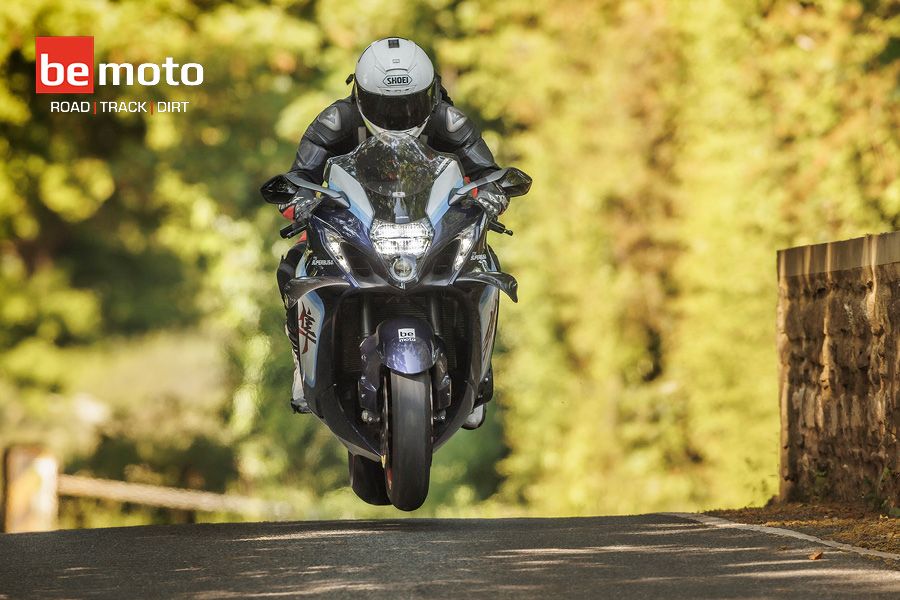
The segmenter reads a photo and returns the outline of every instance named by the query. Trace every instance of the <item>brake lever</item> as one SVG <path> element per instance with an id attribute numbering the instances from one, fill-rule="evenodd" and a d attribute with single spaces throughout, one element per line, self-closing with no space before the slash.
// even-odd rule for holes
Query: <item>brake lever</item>
<path id="1" fill-rule="evenodd" d="M 286 226 L 280 230 L 280 235 L 283 239 L 287 239 L 293 237 L 298 234 L 302 232 L 306 229 L 306 225 L 298 222 L 294 222 Z"/>
<path id="2" fill-rule="evenodd" d="M 489 230 L 502 234 L 513 236 L 514 232 L 498 221 L 491 220 L 488 224 Z"/>

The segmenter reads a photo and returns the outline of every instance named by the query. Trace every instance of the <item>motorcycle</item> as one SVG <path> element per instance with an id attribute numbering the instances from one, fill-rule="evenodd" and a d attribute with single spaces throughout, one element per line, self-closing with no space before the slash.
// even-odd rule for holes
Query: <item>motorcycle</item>
<path id="1" fill-rule="evenodd" d="M 296 304 L 300 346 L 298 350 L 307 407 L 347 447 L 351 487 L 359 498 L 373 505 L 391 504 L 404 511 L 416 510 L 427 498 L 432 454 L 463 426 L 474 429 L 494 391 L 491 358 L 497 326 L 500 290 L 517 302 L 517 280 L 501 271 L 498 259 L 486 241 L 488 231 L 513 234 L 500 223 L 489 218 L 473 200 L 478 188 L 495 183 L 510 197 L 527 194 L 532 179 L 517 168 L 502 169 L 468 184 L 456 156 L 437 152 L 406 134 L 382 134 L 368 138 L 349 154 L 329 159 L 323 187 L 288 173 L 272 178 L 260 189 L 267 203 L 282 204 L 290 202 L 301 187 L 316 193 L 321 200 L 307 223 L 290 225 L 280 232 L 286 239 L 307 230 L 308 244 L 294 274 L 282 291 L 288 306 Z"/>

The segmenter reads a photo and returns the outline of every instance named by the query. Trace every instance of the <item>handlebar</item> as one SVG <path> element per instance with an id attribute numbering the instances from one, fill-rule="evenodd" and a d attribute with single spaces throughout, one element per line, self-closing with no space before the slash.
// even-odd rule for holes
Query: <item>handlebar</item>
<path id="1" fill-rule="evenodd" d="M 298 222 L 293 222 L 280 230 L 280 235 L 283 239 L 287 239 L 295 236 L 302 232 L 306 229 L 306 225 Z"/>
<path id="2" fill-rule="evenodd" d="M 512 236 L 514 232 L 498 221 L 493 220 L 488 222 L 488 226 L 489 230 L 502 234 Z"/>
<path id="3" fill-rule="evenodd" d="M 295 222 L 286 226 L 279 231 L 280 235 L 284 240 L 295 236 L 303 232 L 306 228 L 305 224 Z M 488 229 L 494 232 L 511 236 L 515 233 L 513 231 L 505 227 L 505 225 L 497 221 L 488 221 Z"/>

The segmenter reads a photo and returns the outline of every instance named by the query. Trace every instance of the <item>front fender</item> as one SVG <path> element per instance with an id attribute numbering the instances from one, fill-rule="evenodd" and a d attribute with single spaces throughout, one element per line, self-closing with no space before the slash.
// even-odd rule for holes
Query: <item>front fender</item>
<path id="1" fill-rule="evenodd" d="M 390 369 L 397 372 L 410 375 L 420 373 L 430 369 L 435 363 L 437 355 L 436 348 L 436 343 L 432 326 L 426 321 L 413 317 L 400 317 L 390 319 L 379 324 L 376 333 L 378 340 L 378 349 L 384 365 Z"/>

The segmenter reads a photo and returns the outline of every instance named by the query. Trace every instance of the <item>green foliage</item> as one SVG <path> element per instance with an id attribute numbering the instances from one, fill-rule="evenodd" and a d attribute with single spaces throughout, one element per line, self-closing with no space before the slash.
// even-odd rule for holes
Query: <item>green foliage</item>
<path id="1" fill-rule="evenodd" d="M 892 3 L 838 1 L 741 3 L 651 0 L 563 0 L 551 4 L 448 0 L 341 2 L 331 0 L 227 3 L 43 0 L 0 7 L 0 444 L 35 439 L 55 446 L 73 471 L 151 483 L 197 487 L 288 499 L 309 517 L 384 516 L 394 511 L 360 505 L 346 486 L 346 452 L 319 423 L 291 415 L 286 405 L 292 367 L 272 271 L 288 244 L 277 239 L 278 215 L 258 198 L 258 184 L 288 166 L 302 131 L 322 107 L 348 91 L 343 81 L 363 47 L 381 35 L 416 38 L 433 56 L 456 103 L 478 120 L 501 163 L 519 165 L 536 179 L 530 198 L 516 199 L 504 219 L 518 235 L 495 240 L 497 252 L 520 283 L 520 304 L 503 303 L 496 369 L 498 393 L 486 428 L 461 434 L 437 454 L 426 514 L 589 514 L 761 503 L 776 490 L 778 418 L 774 344 L 775 248 L 900 228 L 900 43 L 900 16 Z M 96 99 L 190 101 L 189 113 L 68 115 L 49 112 L 49 97 L 33 96 L 35 35 L 95 35 L 97 61 L 159 62 L 167 55 L 205 65 L 202 87 L 98 88 Z M 64 505 L 67 522 L 91 525 L 167 520 L 170 514 L 78 500 Z"/>

